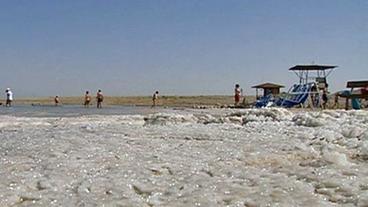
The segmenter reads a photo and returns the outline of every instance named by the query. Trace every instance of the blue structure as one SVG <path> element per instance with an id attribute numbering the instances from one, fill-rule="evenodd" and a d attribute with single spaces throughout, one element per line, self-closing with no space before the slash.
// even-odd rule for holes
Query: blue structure
<path id="1" fill-rule="evenodd" d="M 272 95 L 270 93 L 269 95 L 261 97 L 260 99 L 256 101 L 256 105 L 255 103 L 256 108 L 261 108 L 266 107 L 271 104 L 274 103 L 274 100 Z"/>
<path id="2" fill-rule="evenodd" d="M 359 98 L 357 98 L 352 95 L 352 91 L 346 90 L 342 91 L 341 90 L 338 94 L 339 96 L 344 97 L 352 97 L 351 100 L 352 108 L 358 110 L 362 108 L 360 103 Z M 346 109 L 348 109 L 348 106 L 346 106 Z M 348 103 L 348 98 L 347 101 Z"/>
<path id="3" fill-rule="evenodd" d="M 275 105 L 282 107 L 289 108 L 299 105 L 303 105 L 307 100 L 311 92 L 312 86 L 315 84 L 313 83 L 308 83 L 306 84 L 296 84 L 291 88 L 289 93 L 288 93 L 287 97 L 283 98 L 279 98 L 275 103 Z"/>
<path id="4" fill-rule="evenodd" d="M 299 84 L 294 84 L 287 93 L 285 97 L 275 98 L 266 96 L 266 95 L 257 101 L 255 107 L 264 107 L 274 105 L 282 107 L 289 108 L 296 106 L 303 106 L 309 97 L 311 102 L 308 106 L 315 107 L 321 106 L 320 95 L 323 92 L 327 92 L 328 87 L 327 76 L 338 66 L 324 65 L 316 65 L 297 65 L 289 69 L 289 70 L 294 72 L 299 78 Z"/>
<path id="5" fill-rule="evenodd" d="M 286 96 L 284 97 L 275 98 L 271 95 L 264 96 L 257 100 L 255 106 L 258 108 L 266 107 L 271 105 L 276 106 L 282 107 L 289 108 L 296 106 L 300 106 L 304 104 L 307 100 L 309 96 L 312 92 L 312 88 L 315 83 L 310 83 L 306 84 L 296 84 L 292 86 Z"/>

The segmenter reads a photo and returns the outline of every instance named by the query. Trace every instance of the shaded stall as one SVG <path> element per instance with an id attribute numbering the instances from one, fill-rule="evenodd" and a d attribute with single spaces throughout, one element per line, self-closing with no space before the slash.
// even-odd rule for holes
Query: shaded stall
<path id="1" fill-rule="evenodd" d="M 297 65 L 293 67 L 289 69 L 289 70 L 294 72 L 299 78 L 299 84 L 306 84 L 312 82 L 316 82 L 318 85 L 318 89 L 322 90 L 328 87 L 327 78 L 331 73 L 337 66 L 331 65 Z"/>
<path id="2" fill-rule="evenodd" d="M 274 96 L 280 94 L 280 88 L 284 88 L 284 86 L 282 85 L 271 83 L 265 83 L 257 85 L 251 87 L 256 89 L 256 97 L 258 100 L 259 96 L 259 91 L 257 90 L 262 89 L 263 91 L 263 96 L 266 96 L 272 94 Z"/>
<path id="3" fill-rule="evenodd" d="M 323 99 L 323 94 L 329 94 L 328 93 L 328 83 L 327 78 L 337 66 L 335 65 L 320 65 L 312 64 L 310 65 L 297 65 L 289 69 L 289 70 L 294 72 L 299 78 L 299 84 L 304 85 L 314 83 L 311 88 L 309 92 L 309 106 L 314 107 L 319 106 L 323 108 L 327 105 L 327 101 L 323 101 L 323 100 L 328 100 L 327 95 L 325 95 L 325 98 Z"/>
<path id="4" fill-rule="evenodd" d="M 345 105 L 345 109 L 348 110 L 349 108 L 349 100 L 351 100 L 353 109 L 361 109 L 361 105 L 359 101 L 357 100 L 368 99 L 368 80 L 363 80 L 365 81 L 348 81 L 346 87 L 351 89 L 349 91 L 345 91 L 341 92 L 338 94 L 336 95 L 345 98 L 346 98 Z"/>

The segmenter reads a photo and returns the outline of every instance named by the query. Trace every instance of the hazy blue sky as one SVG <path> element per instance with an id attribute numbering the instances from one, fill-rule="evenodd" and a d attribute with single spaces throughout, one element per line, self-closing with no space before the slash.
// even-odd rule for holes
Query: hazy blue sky
<path id="1" fill-rule="evenodd" d="M 122 0 L 79 0 L 61 1 L 39 0 L 9 0 L 0 2 L 0 88 L 11 87 L 16 96 L 82 95 L 86 89 L 95 92 L 99 87 L 108 95 L 151 95 L 154 90 L 160 90 L 162 94 L 190 95 L 195 94 L 233 94 L 233 84 L 239 83 L 247 93 L 254 93 L 250 86 L 261 82 L 268 81 L 284 84 L 288 87 L 297 80 L 296 76 L 287 69 L 294 65 L 314 63 L 339 65 L 339 67 L 329 78 L 333 90 L 344 88 L 347 80 L 368 79 L 368 1 L 364 0 L 262 0 L 137 0 L 126 1 Z"/>

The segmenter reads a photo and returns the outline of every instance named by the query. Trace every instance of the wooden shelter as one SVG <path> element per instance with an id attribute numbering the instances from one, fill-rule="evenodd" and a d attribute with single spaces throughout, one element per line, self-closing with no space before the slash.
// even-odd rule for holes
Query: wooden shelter
<path id="1" fill-rule="evenodd" d="M 259 89 L 263 89 L 263 96 L 268 96 L 266 95 L 272 94 L 274 96 L 280 94 L 280 88 L 281 88 L 285 87 L 282 85 L 271 83 L 265 83 L 257 85 L 251 87 L 256 89 L 256 97 L 258 100 L 258 91 Z"/>

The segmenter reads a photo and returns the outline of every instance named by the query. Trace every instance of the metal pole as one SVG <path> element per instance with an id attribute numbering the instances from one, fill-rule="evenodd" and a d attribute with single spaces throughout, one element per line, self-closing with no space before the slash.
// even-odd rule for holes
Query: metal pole
<path id="1" fill-rule="evenodd" d="M 310 72 L 306 71 L 306 77 L 305 84 L 309 83 L 308 82 L 308 73 Z"/>

